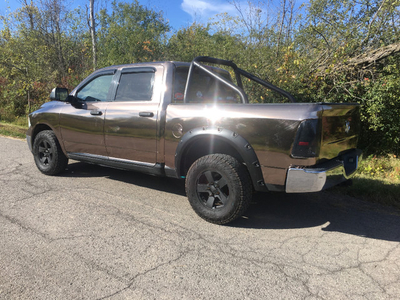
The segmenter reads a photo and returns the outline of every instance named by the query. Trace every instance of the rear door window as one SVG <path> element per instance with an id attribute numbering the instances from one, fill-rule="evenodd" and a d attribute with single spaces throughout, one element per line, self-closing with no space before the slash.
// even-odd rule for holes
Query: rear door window
<path id="1" fill-rule="evenodd" d="M 155 73 L 151 71 L 145 71 L 140 72 L 122 73 L 116 94 L 115 101 L 151 101 L 153 96 L 154 81 Z"/>

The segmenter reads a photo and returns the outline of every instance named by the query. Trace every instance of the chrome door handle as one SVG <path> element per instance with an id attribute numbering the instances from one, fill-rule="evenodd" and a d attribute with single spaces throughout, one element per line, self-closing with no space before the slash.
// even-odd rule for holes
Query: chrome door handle
<path id="1" fill-rule="evenodd" d="M 91 110 L 90 113 L 92 115 L 102 115 L 102 111 L 95 110 Z"/>
<path id="2" fill-rule="evenodd" d="M 142 117 L 153 117 L 154 115 L 154 113 L 150 112 L 139 112 L 139 116 Z"/>

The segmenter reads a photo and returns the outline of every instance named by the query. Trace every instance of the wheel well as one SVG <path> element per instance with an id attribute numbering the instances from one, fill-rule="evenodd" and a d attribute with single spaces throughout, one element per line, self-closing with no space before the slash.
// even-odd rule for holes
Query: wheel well
<path id="1" fill-rule="evenodd" d="M 239 162 L 243 162 L 242 158 L 238 151 L 228 143 L 222 139 L 213 135 L 198 138 L 187 146 L 182 156 L 182 160 L 180 166 L 180 174 L 185 177 L 190 167 L 195 161 L 201 157 L 206 155 L 219 153 L 222 154 L 226 154 L 236 158 Z"/>
<path id="2" fill-rule="evenodd" d="M 53 130 L 47 125 L 43 124 L 40 124 L 36 125 L 33 131 L 31 139 L 33 145 L 36 135 L 40 132 L 46 130 Z"/>

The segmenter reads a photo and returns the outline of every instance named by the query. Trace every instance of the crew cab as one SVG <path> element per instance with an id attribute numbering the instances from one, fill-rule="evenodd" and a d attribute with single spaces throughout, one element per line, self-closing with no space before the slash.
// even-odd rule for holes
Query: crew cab
<path id="1" fill-rule="evenodd" d="M 291 94 L 239 68 L 231 61 L 207 57 L 197 57 L 191 63 L 179 62 L 152 62 L 112 66 L 95 71 L 70 92 L 63 88 L 55 88 L 50 95 L 51 100 L 29 115 L 29 128 L 27 132 L 27 141 L 38 169 L 44 174 L 55 175 L 65 170 L 69 159 L 161 176 L 180 178 L 186 180 L 186 192 L 191 205 L 197 214 L 208 222 L 226 224 L 241 216 L 249 205 L 253 192 L 274 192 L 299 193 L 317 192 L 347 180 L 355 174 L 362 152 L 356 148 L 359 125 L 359 104 L 311 103 L 297 103 Z M 253 92 L 244 92 L 249 83 L 265 89 L 266 94 L 272 91 L 288 103 L 255 103 Z"/>

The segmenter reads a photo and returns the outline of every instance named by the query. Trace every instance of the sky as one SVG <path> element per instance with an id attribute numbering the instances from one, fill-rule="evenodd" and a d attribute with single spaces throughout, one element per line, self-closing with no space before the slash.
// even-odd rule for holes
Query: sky
<path id="1" fill-rule="evenodd" d="M 167 19 L 174 30 L 178 30 L 191 24 L 195 21 L 199 23 L 206 23 L 209 19 L 217 14 L 226 12 L 233 16 L 237 13 L 233 5 L 229 4 L 228 0 L 139 0 L 140 4 L 156 11 L 162 10 L 166 19 Z M 0 15 L 3 15 L 15 10 L 21 6 L 20 1 L 16 0 L 0 0 Z M 69 8 L 73 9 L 79 6 L 84 7 L 89 5 L 89 0 L 65 0 L 65 2 Z M 101 0 L 95 0 L 95 6 L 97 5 L 103 8 L 105 5 L 110 5 L 111 1 Z M 121 0 L 121 2 L 131 2 L 131 0 Z"/>

